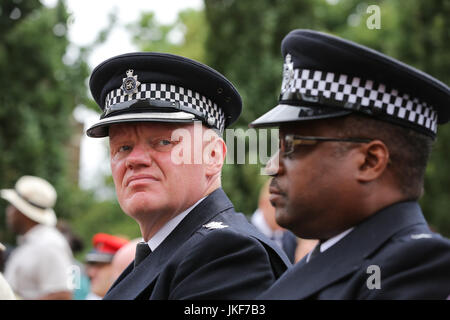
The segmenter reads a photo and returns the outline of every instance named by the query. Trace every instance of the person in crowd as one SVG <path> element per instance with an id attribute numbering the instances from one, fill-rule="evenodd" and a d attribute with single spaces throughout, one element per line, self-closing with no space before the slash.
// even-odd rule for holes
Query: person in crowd
<path id="1" fill-rule="evenodd" d="M 15 300 L 16 298 L 10 286 L 4 277 L 2 272 L 0 272 L 0 300 Z M 1 243 L 0 244 L 0 255 L 4 250 L 5 252 L 6 247 Z"/>
<path id="2" fill-rule="evenodd" d="M 142 238 L 138 238 L 133 240 L 123 246 L 117 251 L 112 260 L 111 265 L 112 265 L 111 278 L 112 279 L 111 283 L 113 283 L 120 275 L 134 260 L 136 252 L 136 247 L 139 242 L 142 242 Z"/>
<path id="3" fill-rule="evenodd" d="M 72 291 L 68 284 L 70 280 L 70 270 L 72 266 L 72 252 L 65 238 L 55 227 L 57 220 L 56 215 L 53 209 L 57 196 L 56 190 L 49 182 L 39 177 L 31 176 L 23 176 L 16 183 L 14 189 L 2 189 L 0 195 L 4 199 L 9 202 L 6 211 L 6 223 L 9 229 L 18 235 L 18 247 L 10 254 L 5 267 L 5 277 L 16 295 L 23 299 L 34 299 L 67 300 L 72 298 Z"/>
<path id="4" fill-rule="evenodd" d="M 73 264 L 73 268 L 70 273 L 72 278 L 71 286 L 73 289 L 73 300 L 85 300 L 89 293 L 90 287 L 90 281 L 88 276 L 87 276 L 84 264 L 80 262 L 74 257 L 72 260 Z M 69 222 L 68 222 L 59 218 L 56 227 L 66 239 L 71 249 L 73 255 L 75 255 L 82 252 L 84 248 L 84 244 L 83 240 L 79 235 L 75 233 L 71 226 Z"/>
<path id="5" fill-rule="evenodd" d="M 279 126 L 280 150 L 268 163 L 267 172 L 273 177 L 269 188 L 271 203 L 276 207 L 276 221 L 300 237 L 321 240 L 314 250 L 287 272 L 269 289 L 257 298 L 262 299 L 445 299 L 450 294 L 450 241 L 430 230 L 418 203 L 422 193 L 426 166 L 438 125 L 448 122 L 450 117 L 450 90 L 447 85 L 416 69 L 371 49 L 337 37 L 311 30 L 294 30 L 285 37 L 281 46 L 284 60 L 283 77 L 279 105 L 251 123 L 253 127 Z"/>

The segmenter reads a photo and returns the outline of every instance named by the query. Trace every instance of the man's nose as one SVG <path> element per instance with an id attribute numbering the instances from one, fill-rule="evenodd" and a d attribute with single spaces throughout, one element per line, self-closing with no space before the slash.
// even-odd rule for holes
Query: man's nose
<path id="1" fill-rule="evenodd" d="M 126 167 L 131 169 L 135 169 L 139 167 L 146 167 L 152 165 L 151 151 L 149 147 L 143 146 L 142 144 L 138 144 L 134 146 L 133 147 L 133 148 L 126 158 Z"/>
<path id="2" fill-rule="evenodd" d="M 264 169 L 265 174 L 271 176 L 275 176 L 279 175 L 280 171 L 280 151 L 278 150 L 269 160 L 266 165 Z"/>

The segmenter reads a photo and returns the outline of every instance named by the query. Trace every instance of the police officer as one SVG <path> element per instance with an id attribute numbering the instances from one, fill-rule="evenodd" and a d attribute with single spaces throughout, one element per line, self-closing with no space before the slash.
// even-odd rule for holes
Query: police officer
<path id="1" fill-rule="evenodd" d="M 317 238 L 321 241 L 308 255 L 279 279 L 260 299 L 445 299 L 450 292 L 450 241 L 430 231 L 417 202 L 422 194 L 425 168 L 438 125 L 448 122 L 450 115 L 450 90 L 446 85 L 426 74 L 373 50 L 327 34 L 308 30 L 293 30 L 282 41 L 282 53 L 284 60 L 283 80 L 279 104 L 252 123 L 253 127 L 278 126 L 280 131 L 280 150 L 266 168 L 273 177 L 270 188 L 271 202 L 276 208 L 277 222 L 303 238 Z"/>
<path id="2" fill-rule="evenodd" d="M 112 173 L 119 202 L 124 212 L 139 223 L 144 241 L 137 246 L 135 261 L 122 273 L 106 295 L 104 299 L 246 299 L 255 297 L 270 286 L 287 268 L 289 261 L 276 245 L 257 231 L 242 214 L 237 214 L 221 187 L 221 170 L 227 149 L 220 134 L 237 119 L 241 111 L 241 99 L 233 85 L 218 72 L 198 62 L 178 56 L 160 53 L 131 53 L 112 58 L 102 63 L 94 70 L 90 79 L 90 88 L 93 96 L 103 112 L 99 121 L 86 131 L 89 137 L 109 137 Z"/>

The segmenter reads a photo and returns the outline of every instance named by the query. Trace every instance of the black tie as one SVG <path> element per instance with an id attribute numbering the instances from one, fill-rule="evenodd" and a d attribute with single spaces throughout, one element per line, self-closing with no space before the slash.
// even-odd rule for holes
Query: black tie
<path id="1" fill-rule="evenodd" d="M 135 255 L 134 266 L 135 268 L 152 252 L 147 242 L 139 242 L 136 247 L 136 251 Z"/>

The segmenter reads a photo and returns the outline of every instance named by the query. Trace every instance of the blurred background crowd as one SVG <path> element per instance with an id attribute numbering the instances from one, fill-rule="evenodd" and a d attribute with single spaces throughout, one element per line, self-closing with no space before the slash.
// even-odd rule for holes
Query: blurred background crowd
<path id="1" fill-rule="evenodd" d="M 158 2 L 152 2 L 154 7 L 143 7 L 139 1 L 127 1 L 128 7 L 140 11 L 136 20 L 122 21 L 127 9 L 103 5 L 102 10 L 109 18 L 101 30 L 86 28 L 84 36 L 94 39 L 89 43 L 80 45 L 74 42 L 70 32 L 76 21 L 96 10 L 86 2 L 86 11 L 75 14 L 71 9 L 71 1 L 2 0 L 0 4 L 0 126 L 0 171 L 0 189 L 13 188 L 21 176 L 30 175 L 44 178 L 53 186 L 57 194 L 54 210 L 58 219 L 56 227 L 70 246 L 70 266 L 80 266 L 67 274 L 76 280 L 70 299 L 94 299 L 100 297 L 120 272 L 134 257 L 134 244 L 140 233 L 138 224 L 122 212 L 115 198 L 112 179 L 108 170 L 85 171 L 84 166 L 101 162 L 100 167 L 108 166 L 107 159 L 83 148 L 84 130 L 87 124 L 79 114 L 93 113 L 97 107 L 88 92 L 87 83 L 97 49 L 107 43 L 124 44 L 121 52 L 105 52 L 96 63 L 115 55 L 129 51 L 158 51 L 176 54 L 200 61 L 218 70 L 234 83 L 243 98 L 243 114 L 233 128 L 247 129 L 248 123 L 274 106 L 277 102 L 281 77 L 280 41 L 285 34 L 294 28 L 308 28 L 339 35 L 376 49 L 418 68 L 449 84 L 450 76 L 450 2 L 445 0 L 376 1 L 346 0 L 205 0 L 182 6 L 173 22 L 158 21 Z M 223 169 L 223 187 L 238 211 L 245 213 L 252 222 L 281 245 L 295 262 L 315 245 L 279 230 L 267 210 L 271 207 L 264 203 L 264 193 L 267 177 L 260 175 L 261 164 L 226 164 Z M 435 231 L 450 237 L 450 155 L 447 151 L 450 140 L 450 127 L 442 126 L 427 169 L 424 192 L 421 204 L 427 220 Z M 0 271 L 5 273 L 5 266 L 21 243 L 19 233 L 7 225 L 7 211 L 11 202 L 1 200 L 0 205 L 0 242 L 4 244 L 0 266 Z M 371 4 L 380 7 L 380 29 L 370 29 L 366 23 L 371 14 L 366 10 Z M 169 0 L 174 9 L 177 1 Z M 101 147 L 107 152 L 105 140 Z M 124 43 L 131 43 L 131 50 Z M 118 266 L 114 271 L 115 258 Z M 28 297 L 16 292 L 22 298 Z"/>

